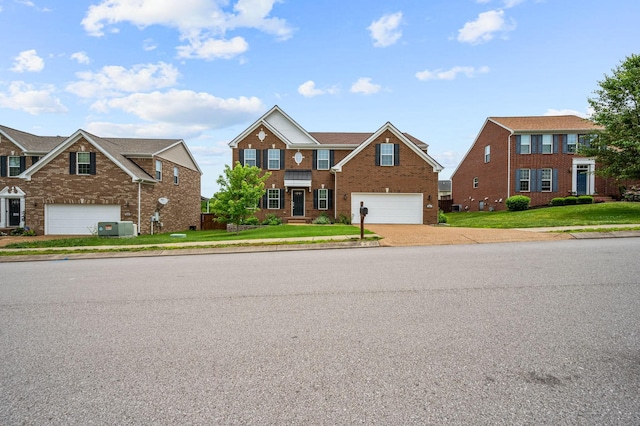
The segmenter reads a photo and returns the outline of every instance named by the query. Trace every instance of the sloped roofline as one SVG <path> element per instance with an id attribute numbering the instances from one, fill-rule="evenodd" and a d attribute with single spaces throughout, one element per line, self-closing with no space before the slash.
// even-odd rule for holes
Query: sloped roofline
<path id="1" fill-rule="evenodd" d="M 266 127 L 288 146 L 294 145 L 286 137 L 267 121 L 267 118 L 277 112 L 281 114 L 295 127 L 312 141 L 319 145 L 320 143 L 292 118 L 281 109 L 277 104 L 273 107 L 252 124 L 243 132 L 227 144 L 232 148 L 237 148 L 239 142 L 246 138 L 249 134 L 253 132 L 258 125 L 262 125 Z"/>
<path id="2" fill-rule="evenodd" d="M 155 183 L 155 179 L 148 179 L 142 178 L 134 173 L 127 167 L 122 164 L 119 160 L 114 157 L 97 142 L 94 139 L 92 135 L 79 128 L 77 131 L 66 139 L 38 161 L 38 162 L 23 172 L 19 177 L 27 180 L 27 181 L 31 180 L 31 176 L 63 152 L 67 148 L 82 138 L 86 140 L 128 175 L 131 177 L 133 182 L 144 182 Z"/>
<path id="3" fill-rule="evenodd" d="M 331 172 L 342 172 L 342 167 L 361 152 L 384 132 L 388 130 L 392 132 L 401 141 L 417 154 L 421 158 L 433 167 L 434 171 L 439 172 L 443 170 L 443 166 L 441 165 L 434 159 L 422 150 L 414 143 L 410 140 L 391 123 L 387 122 L 362 143 L 354 150 L 350 153 L 341 161 L 331 168 Z"/>
<path id="4" fill-rule="evenodd" d="M 6 132 L 4 126 L 0 126 L 0 132 L 1 134 L 24 152 L 28 152 L 27 148 L 14 139 L 11 135 Z M 14 130 L 16 129 L 12 129 L 10 130 Z"/>
<path id="5" fill-rule="evenodd" d="M 152 156 L 155 156 L 160 154 L 165 151 L 167 151 L 179 145 L 183 145 L 189 157 L 195 166 L 198 172 L 202 175 L 203 173 L 202 171 L 195 160 L 184 140 L 181 139 L 171 145 L 153 153 Z"/>
<path id="6" fill-rule="evenodd" d="M 480 130 L 477 134 L 472 144 L 471 144 L 463 157 L 456 167 L 452 174 L 451 173 L 450 179 L 452 179 L 454 175 L 455 175 L 459 168 L 464 162 L 474 146 L 477 143 L 478 139 L 484 130 L 484 129 L 490 120 L 490 118 L 486 118 Z M 513 133 L 513 131 L 498 123 L 494 123 L 497 125 L 501 127 L 506 128 L 504 129 Z"/>

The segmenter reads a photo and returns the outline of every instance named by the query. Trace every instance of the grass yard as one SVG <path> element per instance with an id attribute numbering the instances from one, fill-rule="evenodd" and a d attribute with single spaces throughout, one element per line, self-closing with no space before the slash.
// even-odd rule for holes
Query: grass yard
<path id="1" fill-rule="evenodd" d="M 481 212 L 471 212 L 449 213 L 445 215 L 450 226 L 459 227 L 488 228 L 522 228 L 587 225 L 632 224 L 640 224 L 640 203 L 628 202 L 615 202 L 583 205 L 549 207 L 516 212 L 507 211 Z"/>
<path id="2" fill-rule="evenodd" d="M 186 236 L 179 238 L 169 236 L 172 234 L 141 235 L 134 238 L 110 238 L 93 236 L 43 240 L 29 240 L 30 237 L 24 237 L 24 241 L 8 244 L 5 248 L 32 248 L 65 247 L 117 245 L 117 246 L 177 243 L 190 242 L 243 240 L 249 240 L 275 238 L 310 237 L 316 237 L 340 235 L 351 235 L 359 237 L 360 233 L 360 227 L 351 225 L 279 225 L 242 231 L 238 234 L 234 233 L 228 233 L 224 230 L 206 231 L 189 231 L 179 232 Z M 370 230 L 364 233 L 371 234 Z"/>

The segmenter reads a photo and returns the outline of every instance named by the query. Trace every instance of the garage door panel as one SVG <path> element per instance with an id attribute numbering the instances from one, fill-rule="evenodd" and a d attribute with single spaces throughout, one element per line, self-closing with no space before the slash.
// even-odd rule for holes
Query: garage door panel
<path id="1" fill-rule="evenodd" d="M 87 205 L 47 204 L 45 207 L 45 234 L 50 235 L 91 235 L 93 231 L 97 229 L 98 222 L 117 221 L 121 220 L 120 205 Z"/>
<path id="2" fill-rule="evenodd" d="M 422 194 L 403 194 L 371 193 L 352 193 L 352 223 L 356 224 L 360 223 L 360 217 L 359 213 L 360 201 L 364 201 L 364 206 L 368 208 L 369 213 L 365 219 L 365 223 L 396 224 L 423 224 Z"/>

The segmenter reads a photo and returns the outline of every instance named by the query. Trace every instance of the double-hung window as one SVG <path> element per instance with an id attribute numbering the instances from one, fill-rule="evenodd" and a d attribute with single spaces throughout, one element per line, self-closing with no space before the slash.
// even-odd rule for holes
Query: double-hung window
<path id="1" fill-rule="evenodd" d="M 8 176 L 12 177 L 14 176 L 18 176 L 20 173 L 20 157 L 18 156 L 9 156 L 8 159 Z"/>
<path id="2" fill-rule="evenodd" d="M 162 163 L 160 160 L 156 160 L 155 163 L 155 176 L 156 180 L 161 181 L 162 181 Z"/>
<path id="3" fill-rule="evenodd" d="M 520 174 L 519 178 L 520 186 L 519 188 L 520 192 L 530 192 L 530 169 L 520 169 Z"/>
<path id="4" fill-rule="evenodd" d="M 320 170 L 329 170 L 330 162 L 330 151 L 325 149 L 320 149 L 322 150 L 317 150 L 317 169 Z"/>
<path id="5" fill-rule="evenodd" d="M 546 169 L 541 169 L 541 189 L 539 189 L 543 192 L 551 192 L 552 190 L 552 169 L 548 168 L 544 168 Z"/>
<path id="6" fill-rule="evenodd" d="M 578 139 L 578 135 L 576 134 L 568 134 L 567 136 L 566 134 L 567 140 L 567 152 L 570 153 L 575 153 L 577 150 Z"/>
<path id="7" fill-rule="evenodd" d="M 545 134 L 543 135 L 542 136 L 542 154 L 551 154 L 553 151 L 553 136 L 550 134 Z"/>
<path id="8" fill-rule="evenodd" d="M 328 208 L 328 202 L 329 190 L 327 189 L 318 189 L 318 209 L 323 210 L 329 209 Z"/>
<path id="9" fill-rule="evenodd" d="M 78 175 L 89 175 L 91 167 L 91 160 L 89 152 L 77 152 L 76 162 L 77 172 Z"/>
<path id="10" fill-rule="evenodd" d="M 174 184 L 177 185 L 179 184 L 179 171 L 178 167 L 174 167 L 173 170 L 174 175 L 173 178 Z"/>
<path id="11" fill-rule="evenodd" d="M 255 166 L 257 165 L 256 160 L 256 149 L 245 149 L 244 152 L 244 166 Z"/>
<path id="12" fill-rule="evenodd" d="M 474 177 L 473 182 L 473 188 L 478 188 L 479 184 L 479 179 L 478 177 Z"/>
<path id="13" fill-rule="evenodd" d="M 280 207 L 280 190 L 278 189 L 268 189 L 267 192 L 267 208 L 270 209 L 279 209 Z"/>
<path id="14" fill-rule="evenodd" d="M 489 163 L 490 161 L 490 145 L 486 145 L 484 151 L 484 163 Z"/>
<path id="15" fill-rule="evenodd" d="M 530 154 L 531 152 L 531 135 L 527 134 L 522 134 L 524 135 L 520 135 L 520 153 L 523 154 Z"/>
<path id="16" fill-rule="evenodd" d="M 271 170 L 279 170 L 280 168 L 280 150 L 278 149 L 269 149 L 268 152 L 268 169 Z"/>
<path id="17" fill-rule="evenodd" d="M 394 144 L 390 143 L 381 143 L 380 146 L 380 165 L 385 166 L 394 166 Z"/>

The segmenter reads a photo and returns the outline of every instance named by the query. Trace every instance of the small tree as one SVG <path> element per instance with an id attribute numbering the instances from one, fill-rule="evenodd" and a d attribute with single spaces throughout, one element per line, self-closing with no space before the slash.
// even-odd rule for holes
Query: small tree
<path id="1" fill-rule="evenodd" d="M 219 176 L 217 182 L 220 186 L 220 190 L 212 197 L 211 209 L 217 216 L 217 221 L 231 223 L 236 224 L 236 232 L 239 233 L 239 226 L 247 218 L 255 213 L 260 199 L 265 193 L 265 182 L 271 174 L 269 171 L 260 177 L 261 169 L 254 166 L 243 166 L 237 161 L 235 167 L 231 168 L 227 165 L 225 165 L 224 175 Z"/>
<path id="2" fill-rule="evenodd" d="M 594 112 L 591 118 L 595 123 L 602 126 L 604 130 L 594 133 L 590 138 L 590 145 L 579 149 L 579 154 L 590 157 L 594 157 L 599 165 L 598 171 L 600 175 L 622 179 L 640 179 L 640 56 L 632 54 L 616 68 L 611 76 L 605 75 L 605 79 L 599 82 L 600 89 L 595 91 L 596 97 L 588 100 Z"/>

